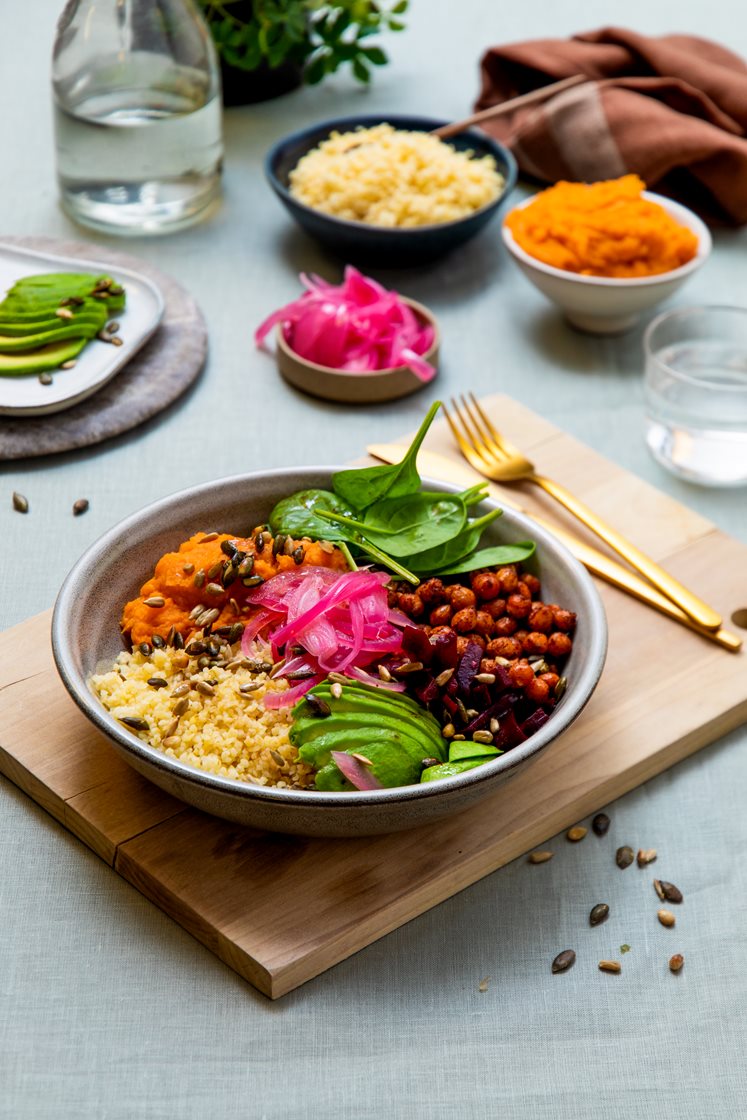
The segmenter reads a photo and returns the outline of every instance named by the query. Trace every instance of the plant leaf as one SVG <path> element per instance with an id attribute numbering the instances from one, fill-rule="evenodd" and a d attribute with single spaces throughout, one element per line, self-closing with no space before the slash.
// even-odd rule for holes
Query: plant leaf
<path id="1" fill-rule="evenodd" d="M 282 532 L 297 537 L 309 536 L 313 539 L 342 540 L 350 540 L 351 534 L 346 529 L 322 518 L 315 513 L 316 506 L 320 506 L 351 518 L 354 514 L 339 497 L 332 492 L 320 489 L 310 489 L 295 493 L 277 503 L 271 512 L 269 522 L 274 533 Z"/>
<path id="2" fill-rule="evenodd" d="M 535 542 L 528 541 L 515 544 L 490 547 L 480 550 L 449 566 L 432 573 L 439 576 L 448 575 L 455 575 L 473 571 L 479 568 L 500 566 L 524 561 L 532 555 L 536 548 Z"/>

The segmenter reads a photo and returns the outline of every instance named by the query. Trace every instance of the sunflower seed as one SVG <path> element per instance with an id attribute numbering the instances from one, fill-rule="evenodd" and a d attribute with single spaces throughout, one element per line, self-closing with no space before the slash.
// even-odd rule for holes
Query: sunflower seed
<path id="1" fill-rule="evenodd" d="M 392 676 L 388 669 L 383 665 L 379 665 L 377 671 L 380 678 L 382 680 L 385 682 L 389 682 L 392 680 Z"/>
<path id="2" fill-rule="evenodd" d="M 431 767 L 439 764 L 439 760 L 435 758 L 428 757 L 421 760 L 423 761 L 421 763 L 423 769 L 427 769 Z"/>
<path id="3" fill-rule="evenodd" d="M 423 668 L 423 663 L 419 661 L 410 661 L 393 668 L 391 671 L 396 677 L 405 676 L 415 672 L 420 672 Z"/>
<path id="4" fill-rule="evenodd" d="M 173 719 L 166 730 L 164 738 L 164 741 L 174 735 L 178 728 L 179 722 L 179 717 Z"/>
<path id="5" fill-rule="evenodd" d="M 229 605 L 233 613 L 237 616 L 241 613 L 238 603 L 236 599 L 232 597 L 229 600 Z M 243 626 L 242 629 L 243 632 Z"/>
<path id="6" fill-rule="evenodd" d="M 591 825 L 592 829 L 597 836 L 604 836 L 608 830 L 610 825 L 610 818 L 604 813 L 598 813 L 592 820 Z"/>
<path id="7" fill-rule="evenodd" d="M 172 734 L 163 738 L 161 746 L 168 749 L 174 749 L 178 744 L 180 740 L 178 736 Z"/>
<path id="8" fill-rule="evenodd" d="M 643 867 L 655 861 L 657 857 L 657 853 L 655 849 L 651 849 L 645 850 L 639 849 L 637 855 L 637 863 L 639 867 Z"/>
<path id="9" fill-rule="evenodd" d="M 243 586 L 247 588 L 253 588 L 262 585 L 265 581 L 263 577 L 259 575 L 254 575 L 250 577 L 242 580 Z"/>
<path id="10" fill-rule="evenodd" d="M 115 334 L 119 331 L 120 327 L 120 323 L 117 321 L 112 321 L 105 325 L 107 330 L 110 334 Z"/>
<path id="11" fill-rule="evenodd" d="M 212 595 L 223 595 L 225 589 L 222 585 L 214 582 L 209 582 L 205 589 L 206 593 Z"/>
<path id="12" fill-rule="evenodd" d="M 634 856 L 633 849 L 626 845 L 620 847 L 617 849 L 615 858 L 617 866 L 621 869 L 625 869 L 633 863 L 635 857 Z"/>
<path id="13" fill-rule="evenodd" d="M 124 341 L 121 337 L 117 336 L 110 337 L 109 342 L 116 347 L 120 347 L 124 345 Z"/>
<path id="14" fill-rule="evenodd" d="M 218 533 L 214 531 L 206 534 L 202 537 L 199 543 L 203 544 L 211 542 L 218 538 Z"/>
<path id="15" fill-rule="evenodd" d="M 150 597 L 144 601 L 144 605 L 153 608 L 159 608 L 165 606 L 165 599 L 161 596 L 155 595 Z"/>
<path id="16" fill-rule="evenodd" d="M 29 503 L 25 496 L 19 493 L 14 491 L 12 495 L 12 504 L 15 511 L 26 514 L 29 510 Z"/>
<path id="17" fill-rule="evenodd" d="M 206 574 L 204 569 L 199 569 L 194 576 L 193 583 L 195 587 L 200 588 L 204 586 L 206 579 Z"/>
<path id="18" fill-rule="evenodd" d="M 324 540 L 317 542 L 321 550 L 327 554 L 333 554 L 335 550 L 335 547 L 333 543 L 329 541 Z"/>
<path id="19" fill-rule="evenodd" d="M 574 826 L 567 831 L 566 836 L 567 840 L 574 843 L 583 840 L 587 833 L 587 828 L 583 826 Z"/>
<path id="20" fill-rule="evenodd" d="M 73 319 L 73 312 L 66 307 L 58 307 L 55 312 L 56 317 L 67 320 Z"/>
<path id="21" fill-rule="evenodd" d="M 175 649 L 179 650 L 183 650 L 184 646 L 184 639 L 182 635 L 179 631 L 176 631 L 173 641 L 173 645 Z"/>
<path id="22" fill-rule="evenodd" d="M 224 562 L 221 560 L 216 560 L 207 570 L 207 578 L 210 580 L 214 580 L 223 569 Z"/>
<path id="23" fill-rule="evenodd" d="M 239 692 L 243 695 L 248 695 L 261 688 L 261 684 L 257 682 L 247 682 L 239 685 Z"/>
<path id="24" fill-rule="evenodd" d="M 445 686 L 454 674 L 454 668 L 443 670 L 435 679 L 436 684 L 440 687 Z"/>
<path id="25" fill-rule="evenodd" d="M 336 699 L 340 699 L 342 695 L 342 684 L 337 681 L 331 684 L 330 688 L 330 692 L 332 696 Z"/>
<path id="26" fill-rule="evenodd" d="M 606 921 L 609 915 L 609 908 L 608 904 L 601 903 L 594 906 L 590 912 L 589 921 L 591 926 L 596 926 Z"/>
<path id="27" fill-rule="evenodd" d="M 355 752 L 350 752 L 351 757 L 355 759 L 363 765 L 371 767 L 373 764 L 370 759 L 363 755 L 359 753 Z"/>
<path id="28" fill-rule="evenodd" d="M 190 575 L 194 572 L 195 568 L 194 564 L 192 562 L 188 562 L 184 564 L 183 569 L 184 574 Z"/>
<path id="29" fill-rule="evenodd" d="M 567 678 L 561 676 L 555 686 L 553 693 L 555 698 L 559 700 L 564 694 L 567 688 Z"/>
<path id="30" fill-rule="evenodd" d="M 186 682 L 182 682 L 174 688 L 170 694 L 172 698 L 178 699 L 188 695 L 190 688 L 189 684 Z"/>
<path id="31" fill-rule="evenodd" d="M 552 973 L 558 973 L 566 971 L 574 965 L 576 959 L 576 955 L 575 951 L 568 949 L 558 954 L 552 962 L 551 969 Z"/>
<path id="32" fill-rule="evenodd" d="M 658 919 L 663 926 L 670 928 L 674 926 L 676 921 L 675 915 L 670 911 L 666 909 L 659 909 L 657 912 Z"/>
<path id="33" fill-rule="evenodd" d="M 53 377 L 47 370 L 38 376 L 39 383 L 43 385 L 48 386 L 53 384 Z M 71 363 L 63 363 L 59 368 L 71 368 Z M 76 364 L 73 360 L 72 365 Z"/>
<path id="34" fill-rule="evenodd" d="M 280 753 L 271 748 L 269 752 L 273 760 L 278 767 L 281 768 L 285 765 L 285 761 Z"/>
<path id="35" fill-rule="evenodd" d="M 141 731 L 145 731 L 149 730 L 149 725 L 147 721 L 139 717 L 126 717 L 119 717 L 120 721 L 132 730 Z"/>
<path id="36" fill-rule="evenodd" d="M 155 689 L 159 689 L 168 687 L 168 682 L 164 678 L 155 676 L 147 679 L 147 684 L 151 687 Z"/>
<path id="37" fill-rule="evenodd" d="M 214 687 L 206 681 L 198 680 L 195 685 L 195 689 L 199 694 L 208 698 L 214 697 L 215 693 Z"/>
<path id="38" fill-rule="evenodd" d="M 673 884 L 665 881 L 654 879 L 654 888 L 661 899 L 677 904 L 683 903 L 683 896 L 680 890 Z"/>
<path id="39" fill-rule="evenodd" d="M 331 715 L 331 710 L 326 701 L 312 692 L 306 694 L 305 698 L 315 715 L 322 717 L 326 717 Z"/>
<path id="40" fill-rule="evenodd" d="M 540 864 L 548 861 L 553 858 L 554 852 L 547 850 L 536 851 L 529 854 L 528 861 L 533 864 Z"/>
<path id="41" fill-rule="evenodd" d="M 674 973 L 680 972 L 684 964 L 684 958 L 682 954 L 674 954 L 669 960 L 669 969 Z"/>
<path id="42" fill-rule="evenodd" d="M 476 674 L 474 678 L 478 683 L 490 685 L 494 684 L 496 680 L 495 674 L 487 672 Z"/>
<path id="43" fill-rule="evenodd" d="M 190 707 L 190 701 L 188 697 L 184 696 L 179 699 L 172 709 L 174 717 L 180 717 L 188 711 Z"/>
<path id="44" fill-rule="evenodd" d="M 601 960 L 598 966 L 599 970 L 615 974 L 621 973 L 621 965 L 619 961 L 605 960 Z"/>

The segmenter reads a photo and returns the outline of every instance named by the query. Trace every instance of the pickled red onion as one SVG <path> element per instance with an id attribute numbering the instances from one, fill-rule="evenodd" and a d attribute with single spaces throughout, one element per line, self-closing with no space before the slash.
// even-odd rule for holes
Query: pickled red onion
<path id="1" fill-rule="evenodd" d="M 307 290 L 301 297 L 270 315 L 255 332 L 255 342 L 260 348 L 273 326 L 280 324 L 286 343 L 301 357 L 330 368 L 361 373 L 406 366 L 424 383 L 435 377 L 435 368 L 422 357 L 434 342 L 434 328 L 422 322 L 396 292 L 386 289 L 371 278 L 364 276 L 352 266 L 346 266 L 343 284 L 333 285 L 316 276 L 299 275 Z"/>

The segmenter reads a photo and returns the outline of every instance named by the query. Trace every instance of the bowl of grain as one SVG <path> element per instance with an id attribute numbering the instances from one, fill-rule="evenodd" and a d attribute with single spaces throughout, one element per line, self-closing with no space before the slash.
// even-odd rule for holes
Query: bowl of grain
<path id="1" fill-rule="evenodd" d="M 267 154 L 265 169 L 270 186 L 291 215 L 308 234 L 349 261 L 372 262 L 395 267 L 407 266 L 438 258 L 470 240 L 487 225 L 516 184 L 517 166 L 509 150 L 480 131 L 468 130 L 445 143 L 429 133 L 447 122 L 420 116 L 389 115 L 384 122 L 379 116 L 355 116 L 326 121 L 281 139 Z"/>

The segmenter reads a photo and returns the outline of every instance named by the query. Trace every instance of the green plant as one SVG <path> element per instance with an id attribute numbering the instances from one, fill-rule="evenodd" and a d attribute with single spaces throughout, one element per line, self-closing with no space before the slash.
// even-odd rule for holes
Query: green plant
<path id="1" fill-rule="evenodd" d="M 370 42 L 371 37 L 385 30 L 397 31 L 405 28 L 400 16 L 406 12 L 409 0 L 337 0 L 332 4 L 320 0 L 199 0 L 220 56 L 227 66 L 251 72 L 264 64 L 274 69 L 287 62 L 300 67 L 306 83 L 315 84 L 347 63 L 360 83 L 368 83 L 371 78 L 371 67 L 385 65 L 389 59 L 381 47 Z"/>

